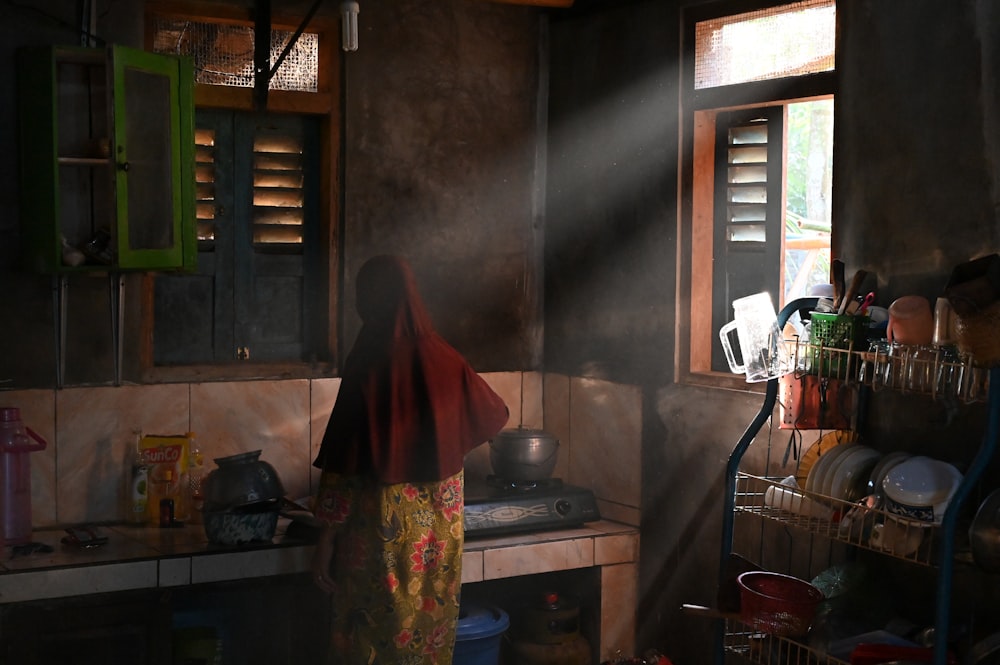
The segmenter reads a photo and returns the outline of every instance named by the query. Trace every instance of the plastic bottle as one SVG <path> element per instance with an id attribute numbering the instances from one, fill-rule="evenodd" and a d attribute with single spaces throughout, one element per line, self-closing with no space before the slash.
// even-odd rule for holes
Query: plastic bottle
<path id="1" fill-rule="evenodd" d="M 133 524 L 141 524 L 147 521 L 148 517 L 149 481 L 149 468 L 144 452 L 140 448 L 139 443 L 142 437 L 142 431 L 138 429 L 133 431 L 135 442 L 128 451 L 126 465 L 125 512 L 126 522 Z"/>
<path id="2" fill-rule="evenodd" d="M 189 520 L 194 523 L 200 523 L 204 499 L 203 492 L 204 468 L 204 457 L 197 445 L 194 432 L 188 432 L 189 444 L 188 479 L 185 501 L 188 511 Z"/>
<path id="3" fill-rule="evenodd" d="M 9 545 L 31 542 L 32 536 L 31 481 L 30 459 L 28 453 L 45 449 L 47 442 L 36 433 L 21 422 L 19 407 L 0 407 L 0 509 L 0 542 Z"/>

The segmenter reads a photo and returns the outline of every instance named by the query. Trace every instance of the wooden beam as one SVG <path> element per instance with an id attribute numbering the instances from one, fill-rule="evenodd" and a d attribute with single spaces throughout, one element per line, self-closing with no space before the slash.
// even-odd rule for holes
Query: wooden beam
<path id="1" fill-rule="evenodd" d="M 492 2 L 506 4 L 527 5 L 531 6 L 550 7 L 567 8 L 573 5 L 574 0 L 487 0 Z"/>

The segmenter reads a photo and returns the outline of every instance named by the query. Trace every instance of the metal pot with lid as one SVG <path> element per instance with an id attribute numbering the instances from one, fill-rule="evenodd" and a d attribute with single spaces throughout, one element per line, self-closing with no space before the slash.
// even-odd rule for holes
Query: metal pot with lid
<path id="1" fill-rule="evenodd" d="M 514 429 L 505 429 L 498 433 L 490 442 L 490 461 L 495 475 L 506 480 L 517 481 L 536 481 L 549 479 L 555 467 L 559 445 L 558 439 L 552 435 L 541 430 L 519 427 Z"/>
<path id="2" fill-rule="evenodd" d="M 284 494 L 283 486 L 274 467 L 264 460 L 259 459 L 262 451 L 257 450 L 214 459 L 218 467 L 206 476 L 203 485 L 206 512 L 240 509 L 256 508 L 264 504 L 273 505 L 276 509 L 279 501 Z"/>

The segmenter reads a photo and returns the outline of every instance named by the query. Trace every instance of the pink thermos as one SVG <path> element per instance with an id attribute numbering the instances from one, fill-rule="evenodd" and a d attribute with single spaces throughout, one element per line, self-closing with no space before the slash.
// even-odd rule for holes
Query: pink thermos
<path id="1" fill-rule="evenodd" d="M 0 407 L 0 514 L 3 526 L 1 537 L 9 544 L 23 544 L 31 541 L 32 533 L 31 490 L 31 468 L 28 453 L 45 449 L 47 444 L 40 436 L 21 422 L 19 409 L 14 407 Z"/>

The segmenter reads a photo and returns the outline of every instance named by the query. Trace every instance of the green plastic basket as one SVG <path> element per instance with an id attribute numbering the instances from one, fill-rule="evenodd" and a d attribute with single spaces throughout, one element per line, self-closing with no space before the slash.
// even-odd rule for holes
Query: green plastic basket
<path id="1" fill-rule="evenodd" d="M 849 349 L 853 344 L 854 350 L 868 350 L 861 347 L 867 344 L 867 333 L 869 326 L 869 317 L 865 316 L 843 315 L 813 312 L 810 318 L 811 322 L 810 331 L 810 343 L 815 345 L 840 349 Z"/>
<path id="2" fill-rule="evenodd" d="M 809 339 L 810 373 L 836 378 L 847 378 L 851 365 L 850 353 L 841 352 L 836 350 L 866 351 L 868 343 L 867 335 L 870 319 L 866 316 L 843 315 L 813 312 L 810 317 L 811 322 Z"/>

